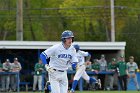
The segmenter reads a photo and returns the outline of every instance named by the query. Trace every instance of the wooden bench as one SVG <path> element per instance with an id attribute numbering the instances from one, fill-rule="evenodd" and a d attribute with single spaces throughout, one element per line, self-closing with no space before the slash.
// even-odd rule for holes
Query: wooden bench
<path id="1" fill-rule="evenodd" d="M 26 91 L 28 91 L 28 84 L 29 86 L 30 82 L 20 82 L 20 85 L 25 85 Z"/>

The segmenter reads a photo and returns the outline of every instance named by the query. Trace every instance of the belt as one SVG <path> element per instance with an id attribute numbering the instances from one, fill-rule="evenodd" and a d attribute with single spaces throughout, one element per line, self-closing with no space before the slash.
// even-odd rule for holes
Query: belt
<path id="1" fill-rule="evenodd" d="M 64 70 L 62 70 L 52 69 L 55 71 L 64 72 Z"/>
<path id="2" fill-rule="evenodd" d="M 129 73 L 135 73 L 135 71 L 129 71 Z"/>

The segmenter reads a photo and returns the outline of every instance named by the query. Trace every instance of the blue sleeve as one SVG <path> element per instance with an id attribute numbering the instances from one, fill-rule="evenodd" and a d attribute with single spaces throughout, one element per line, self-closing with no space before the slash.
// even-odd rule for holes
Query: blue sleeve
<path id="1" fill-rule="evenodd" d="M 41 59 L 43 64 L 48 64 L 47 59 L 46 61 L 47 55 L 44 55 L 43 52 L 40 54 L 40 59 Z"/>
<path id="2" fill-rule="evenodd" d="M 77 62 L 73 62 L 72 65 L 72 69 L 75 70 L 76 70 Z"/>

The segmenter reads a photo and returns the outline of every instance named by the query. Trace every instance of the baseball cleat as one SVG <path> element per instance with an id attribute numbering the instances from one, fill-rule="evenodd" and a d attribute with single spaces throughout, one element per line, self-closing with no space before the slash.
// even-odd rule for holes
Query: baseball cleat
<path id="1" fill-rule="evenodd" d="M 44 89 L 45 91 L 45 93 L 49 93 L 51 91 L 47 88 L 50 88 L 48 86 L 51 84 L 49 83 L 51 82 L 47 81 Z"/>
<path id="2" fill-rule="evenodd" d="M 71 89 L 68 93 L 75 93 L 74 90 Z"/>
<path id="3" fill-rule="evenodd" d="M 99 89 L 101 89 L 101 80 L 99 78 L 97 81 Z"/>

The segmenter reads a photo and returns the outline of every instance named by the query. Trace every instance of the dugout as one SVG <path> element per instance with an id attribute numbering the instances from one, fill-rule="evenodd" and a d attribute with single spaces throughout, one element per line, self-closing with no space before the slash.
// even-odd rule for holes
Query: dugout
<path id="1" fill-rule="evenodd" d="M 29 65 L 33 65 L 38 59 L 41 52 L 46 49 L 55 44 L 59 43 L 61 42 L 47 41 L 48 42 L 42 41 L 0 41 L 0 58 L 1 62 L 4 62 L 5 59 L 8 58 L 11 60 L 9 61 L 13 61 L 14 56 L 19 58 L 21 62 L 25 62 L 23 64 L 24 66 L 26 62 Z M 87 51 L 92 55 L 92 59 L 98 58 L 99 59 L 101 54 L 105 54 L 106 58 L 106 59 L 109 63 L 112 57 L 118 58 L 117 57 L 120 55 L 124 55 L 125 53 L 125 49 L 126 43 L 124 42 L 74 42 L 75 44 L 79 44 L 81 49 Z"/>
<path id="2" fill-rule="evenodd" d="M 21 75 L 23 75 L 21 81 L 23 80 L 28 82 L 32 82 L 32 80 L 33 80 L 31 75 L 34 70 L 34 65 L 38 60 L 40 53 L 44 50 L 55 44 L 59 43 L 61 42 L 49 41 L 0 41 L 0 59 L 2 63 L 3 63 L 6 58 L 9 58 L 11 62 L 13 62 L 13 58 L 16 57 L 18 57 L 20 62 L 21 62 L 22 68 Z M 75 44 L 79 44 L 81 49 L 87 51 L 92 55 L 92 59 L 97 58 L 99 59 L 101 54 L 105 54 L 107 62 L 110 62 L 111 58 L 113 57 L 117 58 L 120 55 L 124 55 L 125 53 L 125 49 L 126 43 L 124 42 L 74 42 Z"/>
<path id="3" fill-rule="evenodd" d="M 61 42 L 47 41 L 48 42 L 42 41 L 0 41 L 0 58 L 1 62 L 5 62 L 3 61 L 7 58 L 9 58 L 12 63 L 14 57 L 18 57 L 23 65 L 28 64 L 26 68 L 30 68 L 31 70 L 32 65 L 34 65 L 35 61 L 36 63 L 38 59 L 41 52 L 46 49 L 55 44 L 59 43 Z M 124 42 L 74 42 L 75 44 L 79 44 L 81 49 L 87 51 L 92 55 L 92 59 L 97 58 L 99 59 L 101 54 L 105 54 L 106 58 L 106 59 L 109 63 L 112 57 L 118 58 L 117 57 L 120 55 L 124 55 L 125 53 L 125 49 L 126 43 Z"/>

